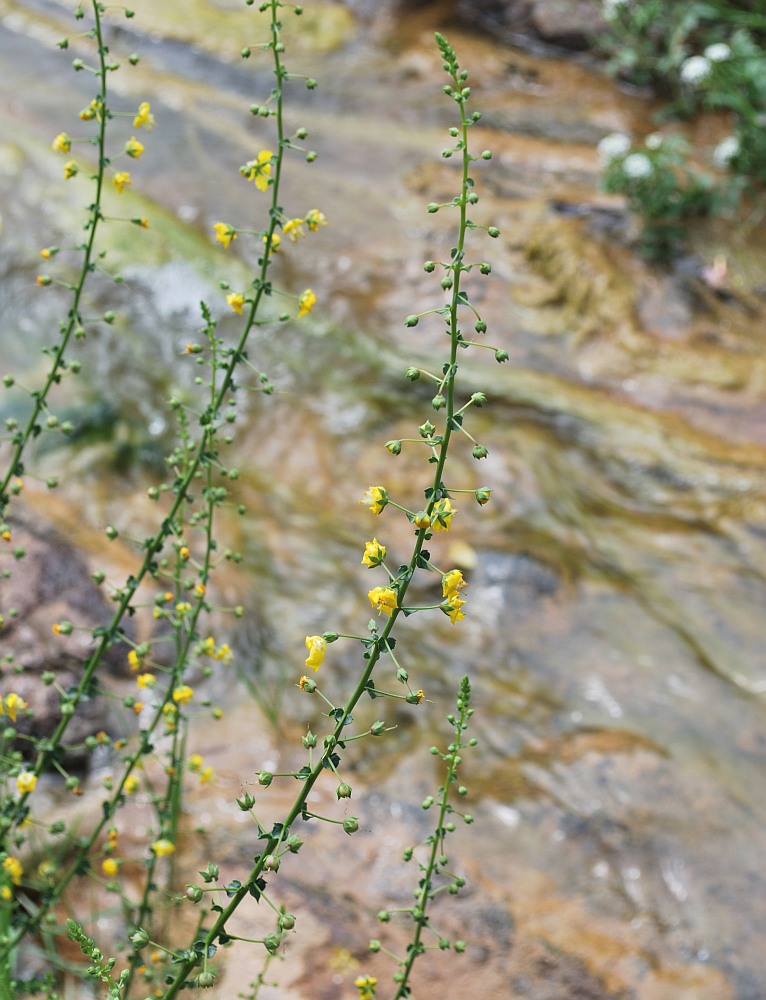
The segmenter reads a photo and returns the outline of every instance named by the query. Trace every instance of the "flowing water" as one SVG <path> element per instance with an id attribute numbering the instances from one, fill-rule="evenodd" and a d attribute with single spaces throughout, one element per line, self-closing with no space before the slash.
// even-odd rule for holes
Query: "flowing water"
<path id="1" fill-rule="evenodd" d="M 494 263 L 475 296 L 493 343 L 510 352 L 509 365 L 471 356 L 460 369 L 468 391 L 485 390 L 491 402 L 474 424 L 491 454 L 483 464 L 457 455 L 452 477 L 471 487 L 492 486 L 493 502 L 481 510 L 464 498 L 448 539 L 438 539 L 438 562 L 462 564 L 470 581 L 468 615 L 458 628 L 408 619 L 402 649 L 410 675 L 443 705 L 465 671 L 475 683 L 479 744 L 466 772 L 477 822 L 458 841 L 472 890 L 458 919 L 475 950 L 447 976 L 434 965 L 418 996 L 466 996 L 479 984 L 486 994 L 542 1000 L 550 996 L 655 1000 L 759 1000 L 766 994 L 764 850 L 766 821 L 766 397 L 764 259 L 755 222 L 747 231 L 712 225 L 689 234 L 696 256 L 668 269 L 646 268 L 630 250 L 631 229 L 619 201 L 599 193 L 596 142 L 613 129 L 640 134 L 652 128 L 650 102 L 622 92 L 585 64 L 511 50 L 447 24 L 484 115 L 473 140 L 496 155 L 474 171 L 481 195 L 474 221 L 499 225 L 503 237 L 476 250 Z M 310 32 L 289 56 L 288 68 L 320 78 L 317 92 L 295 88 L 290 126 L 306 125 L 319 158 L 311 167 L 289 161 L 285 205 L 324 210 L 331 226 L 282 255 L 274 276 L 292 289 L 315 288 L 318 319 L 257 335 L 250 354 L 279 387 L 276 396 L 244 402 L 236 459 L 249 516 L 227 528 L 248 566 L 222 582 L 227 601 L 249 608 L 237 656 L 274 700 L 300 673 L 302 635 L 328 628 L 356 632 L 368 613 L 358 551 L 372 526 L 356 499 L 373 481 L 404 497 L 424 475 L 413 451 L 394 458 L 369 443 L 407 436 L 429 414 L 429 399 L 403 379 L 404 368 L 443 346 L 439 323 L 405 330 L 402 316 L 440 301 L 421 261 L 449 253 L 448 220 L 425 213 L 426 202 L 450 199 L 458 188 L 455 167 L 439 156 L 451 119 L 431 38 L 439 17 L 427 10 L 400 22 L 393 33 L 362 32 L 346 11 L 326 3 L 307 19 Z M 114 50 L 142 52 L 142 63 L 112 78 L 126 110 L 148 98 L 159 122 L 119 209 L 151 216 L 152 230 L 108 226 L 109 257 L 126 281 L 96 292 L 98 309 L 112 303 L 122 318 L 82 346 L 85 365 L 79 389 L 64 388 L 67 407 L 84 428 L 79 450 L 49 452 L 45 468 L 78 474 L 90 486 L 75 508 L 39 497 L 34 503 L 93 555 L 101 524 L 140 528 L 149 516 L 139 473 L 161 454 L 169 420 L 161 402 L 178 380 L 190 387 L 194 368 L 173 375 L 177 357 L 200 324 L 196 304 L 203 298 L 224 313 L 219 278 L 242 284 L 257 254 L 243 237 L 225 254 L 209 240 L 213 221 L 260 226 L 255 192 L 240 179 L 237 167 L 269 143 L 270 130 L 246 111 L 271 85 L 256 56 L 243 63 L 235 3 L 145 3 L 113 42 Z M 70 30 L 58 2 L 3 0 L 0 48 L 4 93 L 0 170 L 4 232 L 0 251 L 3 366 L 16 370 L 50 338 L 58 317 L 55 295 L 32 293 L 40 245 L 62 242 L 87 188 L 60 184 L 61 163 L 46 147 L 91 97 L 87 78 L 68 69 L 73 52 L 50 56 L 51 43 Z M 428 748 L 444 714 L 424 708 L 415 725 L 411 712 L 397 714 L 402 742 L 358 766 L 358 783 L 378 786 L 358 804 L 387 834 L 348 858 L 349 887 L 338 904 L 328 839 L 314 835 L 319 860 L 289 888 L 315 907 L 315 921 L 285 997 L 335 997 L 354 969 L 326 956 L 346 954 L 366 893 L 406 893 L 391 861 L 422 819 L 406 805 L 430 787 Z M 226 737 L 209 732 L 211 759 L 224 777 L 210 842 L 240 862 L 227 803 L 273 745 L 237 696 L 230 704 Z M 393 551 L 407 552 L 407 532 L 385 513 L 373 528 Z M 328 673 L 349 677 L 358 667 L 353 650 L 338 645 L 328 657 Z M 297 734 L 311 708 L 287 694 L 282 727 Z M 722 253 L 729 263 L 724 289 L 710 288 L 700 271 Z"/>

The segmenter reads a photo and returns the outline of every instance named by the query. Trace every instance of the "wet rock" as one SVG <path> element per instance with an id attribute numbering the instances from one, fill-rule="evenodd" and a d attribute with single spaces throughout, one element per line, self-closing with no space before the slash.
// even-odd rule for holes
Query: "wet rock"
<path id="1" fill-rule="evenodd" d="M 6 576 L 0 578 L 0 610 L 4 616 L 3 637 L 2 692 L 15 691 L 29 704 L 29 713 L 20 715 L 16 725 L 18 731 L 35 738 L 50 735 L 60 720 L 60 691 L 77 684 L 82 675 L 82 665 L 94 648 L 92 629 L 107 624 L 111 616 L 109 605 L 91 578 L 83 556 L 48 523 L 29 514 L 22 519 L 17 516 L 10 517 L 13 551 L 25 553 L 23 558 L 16 558 Z M 95 687 L 92 695 L 81 701 L 66 733 L 66 744 L 78 744 L 87 736 L 105 727 L 109 716 L 108 701 L 98 696 Z M 124 670 L 126 646 L 117 642 L 104 655 L 104 666 L 111 674 Z M 64 621 L 72 622 L 75 627 L 71 635 L 55 635 L 52 627 Z M 47 672 L 54 676 L 54 685 L 44 683 L 42 675 Z"/>
<path id="2" fill-rule="evenodd" d="M 601 21 L 601 4 L 594 0 L 458 0 L 457 9 L 462 18 L 478 25 L 498 36 L 508 38 L 521 34 L 531 34 L 547 42 L 573 50 L 582 50 L 589 47 Z"/>

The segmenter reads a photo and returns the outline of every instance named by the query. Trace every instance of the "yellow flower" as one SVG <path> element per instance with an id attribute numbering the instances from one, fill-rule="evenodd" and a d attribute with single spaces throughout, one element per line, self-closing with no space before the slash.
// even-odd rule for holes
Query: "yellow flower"
<path id="1" fill-rule="evenodd" d="M 53 151 L 69 152 L 71 148 L 71 139 L 66 133 L 62 132 L 57 135 L 53 141 L 51 147 Z"/>
<path id="2" fill-rule="evenodd" d="M 261 150 L 255 159 L 247 162 L 244 166 L 240 168 L 241 175 L 248 181 L 253 180 L 257 188 L 263 191 L 267 190 L 271 173 L 271 161 L 274 154 L 269 150 Z"/>
<path id="3" fill-rule="evenodd" d="M 214 655 L 214 660 L 221 661 L 226 665 L 230 664 L 233 658 L 233 653 L 230 647 L 227 643 L 223 643 L 216 651 Z"/>
<path id="4" fill-rule="evenodd" d="M 213 227 L 216 233 L 216 240 L 223 244 L 224 248 L 228 248 L 232 240 L 237 240 L 237 232 L 233 227 L 225 223 L 217 222 Z"/>
<path id="5" fill-rule="evenodd" d="M 209 636 L 201 643 L 200 652 L 203 655 L 213 656 L 215 652 L 215 641 L 213 636 Z"/>
<path id="6" fill-rule="evenodd" d="M 271 237 L 271 249 L 273 253 L 279 252 L 281 244 L 281 238 L 278 233 L 273 233 Z M 267 242 L 267 234 L 262 237 L 263 242 L 266 246 Z"/>
<path id="7" fill-rule="evenodd" d="M 144 707 L 144 701 L 137 701 L 133 703 L 133 708 L 134 714 L 139 715 Z"/>
<path id="8" fill-rule="evenodd" d="M 126 186 L 130 186 L 133 182 L 128 171 L 120 171 L 115 174 L 112 180 L 113 184 L 119 193 L 121 194 Z"/>
<path id="9" fill-rule="evenodd" d="M 457 593 L 452 593 L 441 606 L 442 610 L 447 614 L 453 624 L 463 619 L 465 616 L 461 609 L 466 602 L 460 599 Z"/>
<path id="10" fill-rule="evenodd" d="M 123 788 L 126 795 L 132 795 L 140 788 L 140 779 L 134 775 L 129 775 L 126 779 Z"/>
<path id="11" fill-rule="evenodd" d="M 462 572 L 454 568 L 442 577 L 443 597 L 449 597 L 457 593 L 467 585 L 463 579 Z"/>
<path id="12" fill-rule="evenodd" d="M 17 720 L 17 712 L 25 710 L 29 704 L 15 692 L 11 692 L 3 698 L 0 698 L 0 715 L 6 713 L 14 724 Z"/>
<path id="13" fill-rule="evenodd" d="M 385 559 L 386 551 L 386 547 L 379 544 L 375 537 L 370 541 L 366 542 L 364 555 L 361 561 L 363 565 L 370 567 L 378 566 Z"/>
<path id="14" fill-rule="evenodd" d="M 141 664 L 141 660 L 135 650 L 130 650 L 127 657 L 130 668 L 134 671 L 139 671 Z"/>
<path id="15" fill-rule="evenodd" d="M 368 509 L 378 516 L 388 503 L 387 491 L 382 487 L 376 486 L 372 486 L 368 488 L 363 497 L 359 502 L 369 504 Z"/>
<path id="16" fill-rule="evenodd" d="M 435 532 L 449 529 L 452 516 L 457 512 L 453 507 L 449 498 L 444 498 L 436 503 L 432 512 L 432 525 Z"/>
<path id="17" fill-rule="evenodd" d="M 311 209 L 306 216 L 305 221 L 310 231 L 314 232 L 321 226 L 327 225 L 327 220 L 324 214 L 320 211 L 316 209 Z"/>
<path id="18" fill-rule="evenodd" d="M 232 293 L 226 296 L 227 303 L 235 313 L 242 315 L 243 307 L 245 300 L 244 296 L 239 293 Z"/>
<path id="19" fill-rule="evenodd" d="M 38 779 L 36 775 L 32 772 L 24 770 L 20 772 L 16 779 L 16 786 L 21 795 L 33 792 L 36 786 Z"/>
<path id="20" fill-rule="evenodd" d="M 98 99 L 93 99 L 88 107 L 83 109 L 79 113 L 79 117 L 81 120 L 88 121 L 95 119 L 99 113 L 100 109 L 100 104 Z"/>
<path id="21" fill-rule="evenodd" d="M 189 685 L 182 685 L 176 688 L 175 688 L 172 694 L 173 701 L 177 704 L 186 704 L 194 697 L 194 691 Z"/>
<path id="22" fill-rule="evenodd" d="M 157 857 L 162 857 L 171 854 L 175 851 L 175 845 L 169 840 L 165 838 L 161 838 L 151 844 L 151 849 Z"/>
<path id="23" fill-rule="evenodd" d="M 132 138 L 125 143 L 125 153 L 130 157 L 137 160 L 143 153 L 145 148 L 141 142 L 134 137 L 130 137 Z"/>
<path id="24" fill-rule="evenodd" d="M 304 220 L 300 218 L 296 218 L 285 221 L 283 228 L 284 234 L 288 236 L 292 242 L 297 242 L 298 239 L 306 235 L 303 225 Z"/>
<path id="25" fill-rule="evenodd" d="M 359 1000 L 374 1000 L 377 982 L 376 977 L 365 976 L 361 976 L 356 979 L 354 984 L 359 992 Z"/>
<path id="26" fill-rule="evenodd" d="M 137 685 L 140 689 L 147 688 L 153 688 L 156 683 L 156 679 L 155 675 L 149 672 L 138 674 L 136 679 Z"/>
<path id="27" fill-rule="evenodd" d="M 368 597 L 373 608 L 388 615 L 390 617 L 393 610 L 397 608 L 397 596 L 396 592 L 389 588 L 378 587 L 368 592 Z"/>
<path id="28" fill-rule="evenodd" d="M 106 876 L 111 878 L 117 875 L 119 871 L 119 862 L 112 858 L 105 858 L 101 864 L 102 871 Z"/>
<path id="29" fill-rule="evenodd" d="M 2 861 L 2 866 L 8 874 L 12 882 L 17 885 L 20 883 L 24 870 L 22 864 L 14 856 L 8 856 Z"/>
<path id="30" fill-rule="evenodd" d="M 419 689 L 415 694 L 415 699 L 416 697 L 417 704 L 421 704 L 424 698 L 424 693 L 423 689 Z"/>
<path id="31" fill-rule="evenodd" d="M 138 112 L 133 122 L 133 126 L 136 128 L 144 127 L 147 131 L 151 131 L 155 124 L 155 119 L 151 111 L 151 105 L 147 102 L 142 102 L 139 106 Z"/>
<path id="32" fill-rule="evenodd" d="M 199 773 L 202 767 L 203 761 L 203 757 L 199 754 L 196 753 L 189 756 L 187 760 L 187 766 L 191 772 Z"/>
<path id="33" fill-rule="evenodd" d="M 70 160 L 65 163 L 64 168 L 64 176 L 66 180 L 68 180 L 77 175 L 79 171 L 79 168 L 77 164 L 74 160 Z"/>
<path id="34" fill-rule="evenodd" d="M 6 885 L 0 888 L 0 898 L 6 901 L 10 901 L 13 897 L 13 893 L 10 887 Z"/>
<path id="35" fill-rule="evenodd" d="M 199 779 L 201 784 L 206 784 L 215 780 L 215 775 L 212 767 L 208 766 L 199 772 Z"/>
<path id="36" fill-rule="evenodd" d="M 299 309 L 298 318 L 301 318 L 309 313 L 317 301 L 317 298 L 311 289 L 307 289 L 299 296 L 298 301 Z"/>
<path id="37" fill-rule="evenodd" d="M 133 218 L 131 221 L 135 224 L 145 229 L 148 229 L 150 225 L 148 219 L 142 215 L 141 217 Z"/>
<path id="38" fill-rule="evenodd" d="M 323 661 L 327 644 L 325 639 L 321 636 L 317 635 L 306 636 L 305 641 L 306 648 L 309 650 L 309 654 L 305 662 L 306 666 L 311 668 L 317 672 Z"/>

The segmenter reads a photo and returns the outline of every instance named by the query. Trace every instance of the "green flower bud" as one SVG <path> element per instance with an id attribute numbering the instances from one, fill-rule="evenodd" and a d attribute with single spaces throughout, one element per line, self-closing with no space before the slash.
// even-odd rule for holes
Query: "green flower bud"
<path id="1" fill-rule="evenodd" d="M 504 350 L 498 349 L 495 353 L 495 358 L 499 363 L 503 363 L 509 359 L 508 353 Z"/>
<path id="2" fill-rule="evenodd" d="M 391 454 L 396 455 L 400 454 L 402 449 L 401 441 L 397 440 L 389 440 L 385 445 L 386 448 Z"/>
<path id="3" fill-rule="evenodd" d="M 419 317 L 416 315 L 410 315 L 405 318 L 404 325 L 407 327 L 415 327 L 419 321 Z"/>
<path id="4" fill-rule="evenodd" d="M 350 785 L 342 782 L 337 786 L 336 793 L 338 800 L 346 798 L 350 798 L 352 794 L 352 789 Z"/>
<path id="5" fill-rule="evenodd" d="M 475 331 L 482 334 L 485 333 L 487 329 L 487 323 L 483 320 L 478 320 L 475 324 Z"/>
<path id="6" fill-rule="evenodd" d="M 487 398 L 484 392 L 476 392 L 471 395 L 470 400 L 473 405 L 477 407 L 481 407 L 487 402 Z"/>
<path id="7" fill-rule="evenodd" d="M 475 459 L 479 460 L 487 457 L 489 451 L 482 445 L 475 445 L 472 450 L 472 454 Z"/>
<path id="8" fill-rule="evenodd" d="M 213 987 L 215 980 L 215 973 L 209 969 L 200 973 L 196 976 L 194 981 L 196 986 L 203 989 Z"/>
<path id="9" fill-rule="evenodd" d="M 491 264 L 487 263 L 482 263 L 479 268 L 481 275 L 489 275 L 492 270 Z"/>
<path id="10" fill-rule="evenodd" d="M 496 227 L 492 226 L 487 229 L 488 235 L 492 238 L 498 238 L 500 234 L 500 230 Z"/>
<path id="11" fill-rule="evenodd" d="M 382 735 L 385 731 L 385 721 L 379 720 L 374 722 L 370 728 L 370 733 L 375 736 Z"/>
<path id="12" fill-rule="evenodd" d="M 480 154 L 482 159 L 486 160 L 490 160 L 491 159 L 493 154 L 490 150 L 485 150 Z"/>
<path id="13" fill-rule="evenodd" d="M 377 912 L 377 919 L 381 922 L 389 922 L 391 918 L 390 911 L 384 909 Z"/>
<path id="14" fill-rule="evenodd" d="M 261 786 L 268 787 L 272 782 L 273 778 L 273 774 L 270 772 L 264 770 L 259 773 L 258 777 L 258 781 Z"/>
<path id="15" fill-rule="evenodd" d="M 149 943 L 149 937 L 146 931 L 142 929 L 139 929 L 131 935 L 130 940 L 136 950 L 140 950 Z"/>
<path id="16" fill-rule="evenodd" d="M 249 793 L 245 793 L 241 799 L 236 799 L 237 804 L 242 811 L 249 811 L 253 807 L 255 800 L 253 796 Z"/>
<path id="17" fill-rule="evenodd" d="M 358 831 L 359 827 L 357 818 L 352 816 L 347 818 L 343 823 L 343 828 L 346 833 L 350 835 Z"/>
<path id="18" fill-rule="evenodd" d="M 276 954 L 281 944 L 281 938 L 279 934 L 272 933 L 272 934 L 267 935 L 263 942 L 266 949 L 270 954 Z"/>
<path id="19" fill-rule="evenodd" d="M 416 368 L 412 367 L 408 367 L 405 373 L 405 377 L 409 380 L 414 382 L 420 379 L 420 370 Z"/>
<path id="20" fill-rule="evenodd" d="M 296 919 L 294 915 L 289 913 L 283 913 L 278 920 L 278 925 L 281 930 L 291 930 L 295 927 Z"/>
<path id="21" fill-rule="evenodd" d="M 435 262 L 430 260 L 423 263 L 423 268 L 426 273 L 431 273 L 435 270 L 436 266 Z"/>
<path id="22" fill-rule="evenodd" d="M 432 400 L 432 405 L 434 409 L 438 411 L 446 406 L 446 400 L 444 396 L 438 393 Z"/>
<path id="23" fill-rule="evenodd" d="M 264 858 L 263 865 L 264 869 L 270 871 L 278 871 L 280 864 L 280 860 L 277 855 L 269 854 Z"/>
<path id="24" fill-rule="evenodd" d="M 440 205 L 432 202 L 427 206 L 427 210 L 429 214 L 434 214 L 439 211 Z"/>
<path id="25" fill-rule="evenodd" d="M 302 742 L 305 749 L 314 749 L 317 745 L 317 738 L 310 730 L 306 736 L 302 737 Z"/>
<path id="26" fill-rule="evenodd" d="M 432 795 L 428 795 L 423 801 L 422 804 L 422 808 L 425 810 L 429 809 L 434 803 L 434 799 Z"/>
<path id="27" fill-rule="evenodd" d="M 201 900 L 203 896 L 203 891 L 200 887 L 193 885 L 188 885 L 186 892 L 186 897 L 195 904 Z"/>
<path id="28" fill-rule="evenodd" d="M 381 949 L 381 943 L 376 939 L 371 939 L 369 945 L 369 950 L 374 953 L 378 953 Z"/>

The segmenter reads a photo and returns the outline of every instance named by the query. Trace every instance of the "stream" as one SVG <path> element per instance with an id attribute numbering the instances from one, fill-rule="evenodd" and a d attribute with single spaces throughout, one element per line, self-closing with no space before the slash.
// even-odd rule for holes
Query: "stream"
<path id="1" fill-rule="evenodd" d="M 452 120 L 432 31 L 444 29 L 470 76 L 474 106 L 484 112 L 472 140 L 495 155 L 476 167 L 476 223 L 498 225 L 501 239 L 476 242 L 494 268 L 474 298 L 488 326 L 487 340 L 511 355 L 505 366 L 470 354 L 460 370 L 466 392 L 485 390 L 489 400 L 472 425 L 490 456 L 477 464 L 468 450 L 455 454 L 454 479 L 494 491 L 484 509 L 465 496 L 451 531 L 432 543 L 441 561 L 462 565 L 470 584 L 464 622 L 407 620 L 399 642 L 407 670 L 438 704 L 391 714 L 400 729 L 376 758 L 356 761 L 354 812 L 385 835 L 344 842 L 344 880 L 336 885 L 336 834 L 310 833 L 311 866 L 286 875 L 287 899 L 310 912 L 280 974 L 280 1000 L 351 996 L 354 977 L 366 964 L 366 938 L 383 936 L 368 900 L 409 898 L 397 858 L 427 820 L 417 804 L 438 780 L 428 753 L 464 672 L 474 684 L 478 746 L 465 765 L 475 823 L 456 834 L 455 849 L 469 889 L 442 919 L 470 944 L 464 957 L 425 958 L 415 994 L 421 1000 L 484 995 L 532 1000 L 761 1000 L 766 993 L 766 390 L 766 263 L 762 225 L 700 224 L 690 234 L 690 256 L 668 268 L 649 267 L 634 252 L 635 229 L 620 199 L 600 193 L 597 142 L 612 130 L 640 136 L 654 129 L 652 101 L 619 88 L 585 60 L 529 54 L 452 23 L 441 4 L 402 17 L 383 32 L 364 31 L 344 7 L 317 3 L 287 60 L 290 69 L 319 79 L 316 92 L 296 85 L 289 101 L 290 128 L 306 125 L 317 162 L 288 159 L 284 205 L 324 211 L 330 226 L 279 255 L 273 278 L 291 290 L 312 287 L 320 299 L 309 320 L 257 332 L 249 353 L 278 391 L 242 400 L 236 428 L 237 497 L 249 514 L 226 525 L 227 543 L 243 551 L 243 565 L 219 582 L 225 601 L 248 608 L 242 630 L 229 636 L 240 671 L 263 692 L 264 718 L 230 677 L 209 682 L 226 712 L 226 731 L 203 721 L 205 754 L 222 780 L 196 807 L 197 822 L 210 827 L 204 845 L 239 875 L 252 850 L 230 806 L 265 758 L 282 767 L 291 757 L 265 719 L 271 711 L 296 746 L 314 707 L 292 690 L 302 670 L 304 634 L 358 631 L 369 612 L 359 551 L 372 530 L 403 558 L 411 537 L 393 517 L 375 520 L 356 502 L 372 482 L 404 497 L 425 474 L 414 448 L 392 458 L 381 445 L 390 438 L 409 437 L 430 411 L 429 392 L 405 381 L 404 370 L 443 347 L 438 316 L 406 330 L 404 315 L 441 304 L 438 285 L 421 264 L 449 253 L 449 220 L 424 209 L 458 191 L 457 166 L 440 156 Z M 94 306 L 119 315 L 80 344 L 84 374 L 61 387 L 61 409 L 80 429 L 75 446 L 41 449 L 40 468 L 63 479 L 59 492 L 30 491 L 29 510 L 55 524 L 91 564 L 102 557 L 104 524 L 140 535 L 155 511 L 144 494 L 170 438 L 169 394 L 193 389 L 194 368 L 177 360 L 200 326 L 201 298 L 219 314 L 222 337 L 236 331 L 218 282 L 245 283 L 259 248 L 242 237 L 226 252 L 211 239 L 216 220 L 260 228 L 259 204 L 237 168 L 269 144 L 270 126 L 247 112 L 271 87 L 257 52 L 241 61 L 241 4 L 135 1 L 136 17 L 113 35 L 114 50 L 141 52 L 141 63 L 112 75 L 117 103 L 127 110 L 148 99 L 158 122 L 119 210 L 150 217 L 151 228 L 106 226 L 107 261 L 126 279 L 120 286 L 93 281 Z M 0 332 L 3 370 L 39 377 L 39 348 L 53 341 L 64 298 L 36 290 L 40 246 L 67 243 L 88 192 L 83 177 L 64 184 L 51 137 L 78 128 L 76 113 L 94 95 L 54 41 L 71 31 L 71 4 L 49 0 L 0 0 L 0 72 L 5 82 L 0 100 Z M 338 643 L 322 668 L 329 692 L 341 692 L 358 670 L 355 647 Z M 701 270 L 723 254 L 729 267 L 724 288 L 709 287 Z M 715 144 L 722 123 L 710 120 L 694 133 L 702 152 Z M 227 980 L 242 988 L 252 969 L 233 952 Z M 5 395 L 1 416 L 17 415 L 18 398 Z"/>

